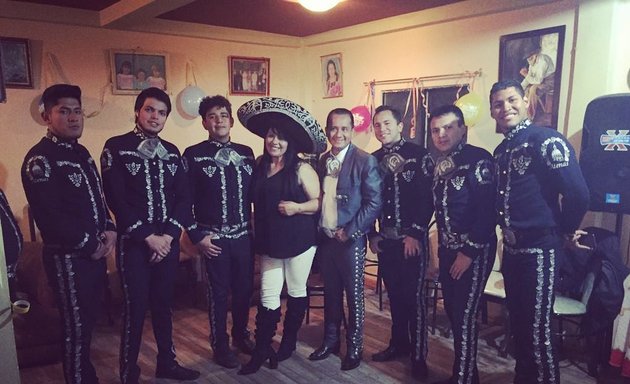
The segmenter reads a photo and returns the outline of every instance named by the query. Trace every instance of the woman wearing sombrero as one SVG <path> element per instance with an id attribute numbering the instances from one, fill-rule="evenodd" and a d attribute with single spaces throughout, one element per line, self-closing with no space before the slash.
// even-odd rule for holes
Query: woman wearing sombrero
<path id="1" fill-rule="evenodd" d="M 259 161 L 254 182 L 254 216 L 255 236 L 254 245 L 255 253 L 261 255 L 261 303 L 258 308 L 255 336 L 256 346 L 250 361 L 239 370 L 238 374 L 249 374 L 257 372 L 266 359 L 272 369 L 277 367 L 277 362 L 289 358 L 296 347 L 297 334 L 303 320 L 308 302 L 306 291 L 306 283 L 316 250 L 317 222 L 314 215 L 320 210 L 320 185 L 318 176 L 313 168 L 298 157 L 298 153 L 320 153 L 326 148 L 326 139 L 320 127 L 310 113 L 291 101 L 278 98 L 265 97 L 249 101 L 238 109 L 238 118 L 247 129 L 264 139 L 264 152 Z M 271 345 L 280 316 L 280 293 L 286 280 L 288 296 L 282 340 L 277 355 Z"/>

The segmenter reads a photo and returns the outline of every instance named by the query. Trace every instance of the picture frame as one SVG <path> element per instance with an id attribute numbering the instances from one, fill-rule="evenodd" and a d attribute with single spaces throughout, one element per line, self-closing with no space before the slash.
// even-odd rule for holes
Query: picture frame
<path id="1" fill-rule="evenodd" d="M 270 59 L 262 57 L 251 57 L 229 56 L 228 60 L 230 95 L 247 95 L 268 96 L 270 88 Z"/>
<path id="2" fill-rule="evenodd" d="M 6 103 L 7 99 L 6 94 L 6 90 L 3 73 L 2 66 L 1 64 L 0 67 L 0 103 Z M 0 64 L 2 59 L 2 54 L 0 50 Z"/>
<path id="3" fill-rule="evenodd" d="M 343 80 L 342 53 L 335 53 L 329 55 L 321 56 L 321 66 L 322 84 L 323 98 L 343 97 Z"/>
<path id="4" fill-rule="evenodd" d="M 169 71 L 170 67 L 169 62 L 169 55 L 165 52 L 151 52 L 132 50 L 125 50 L 111 49 L 110 54 L 112 93 L 120 95 L 137 95 L 144 89 L 151 87 L 156 87 L 163 90 L 168 90 Z"/>
<path id="5" fill-rule="evenodd" d="M 2 65 L 4 85 L 8 88 L 33 88 L 33 82 L 31 60 L 30 44 L 28 39 L 9 37 L 0 37 L 0 49 L 2 57 L 1 66 Z"/>
<path id="6" fill-rule="evenodd" d="M 515 79 L 521 83 L 529 102 L 528 113 L 532 122 L 537 125 L 549 127 L 558 130 L 558 116 L 565 33 L 566 25 L 552 27 L 501 36 L 500 41 L 499 66 L 499 80 Z"/>

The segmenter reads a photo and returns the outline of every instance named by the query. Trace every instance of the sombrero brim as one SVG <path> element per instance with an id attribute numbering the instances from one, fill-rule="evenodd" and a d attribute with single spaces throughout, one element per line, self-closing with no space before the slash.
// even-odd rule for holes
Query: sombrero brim
<path id="1" fill-rule="evenodd" d="M 292 101 L 280 98 L 270 97 L 264 97 L 262 98 L 254 99 L 242 105 L 238 110 L 237 115 L 240 122 L 251 132 L 261 137 L 265 137 L 269 128 L 274 127 L 281 130 L 295 141 L 298 151 L 306 153 L 320 153 L 325 151 L 326 147 L 326 138 L 324 133 L 315 119 L 307 110 Z"/>

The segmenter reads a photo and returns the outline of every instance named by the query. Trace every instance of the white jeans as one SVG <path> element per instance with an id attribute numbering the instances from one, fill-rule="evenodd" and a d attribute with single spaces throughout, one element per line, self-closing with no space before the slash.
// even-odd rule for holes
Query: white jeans
<path id="1" fill-rule="evenodd" d="M 285 280 L 286 280 L 288 294 L 292 297 L 306 297 L 306 284 L 317 247 L 313 246 L 301 254 L 287 259 L 281 259 L 271 258 L 265 254 L 261 258 L 261 269 L 262 273 L 261 284 L 261 302 L 264 307 L 273 310 L 281 306 L 280 297 Z"/>

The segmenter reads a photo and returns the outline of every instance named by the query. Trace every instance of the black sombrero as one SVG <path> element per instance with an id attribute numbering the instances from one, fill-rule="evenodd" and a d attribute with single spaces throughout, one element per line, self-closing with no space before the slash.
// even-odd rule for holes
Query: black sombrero
<path id="1" fill-rule="evenodd" d="M 308 111 L 299 105 L 289 100 L 273 97 L 264 97 L 251 100 L 244 104 L 238 109 L 237 114 L 239 121 L 249 130 L 253 133 L 261 137 L 265 137 L 269 128 L 272 127 L 280 129 L 295 141 L 299 152 L 308 153 L 320 153 L 325 151 L 327 145 L 324 133 L 315 119 Z"/>

